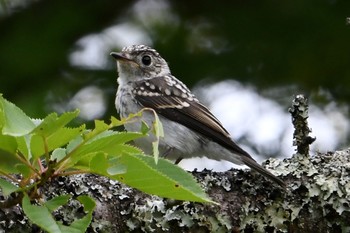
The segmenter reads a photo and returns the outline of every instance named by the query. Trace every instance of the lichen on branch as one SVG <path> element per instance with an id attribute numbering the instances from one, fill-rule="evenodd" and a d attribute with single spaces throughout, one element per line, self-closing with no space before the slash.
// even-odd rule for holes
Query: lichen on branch
<path id="1" fill-rule="evenodd" d="M 311 129 L 309 128 L 307 120 L 309 116 L 308 115 L 308 100 L 304 95 L 298 94 L 300 95 L 296 95 L 292 103 L 292 105 L 289 109 L 290 114 L 291 112 L 293 127 L 294 125 L 293 142 L 293 146 L 297 147 L 296 152 L 307 157 L 309 157 L 309 146 L 317 139 L 314 137 L 309 136 L 309 133 L 311 133 Z"/>

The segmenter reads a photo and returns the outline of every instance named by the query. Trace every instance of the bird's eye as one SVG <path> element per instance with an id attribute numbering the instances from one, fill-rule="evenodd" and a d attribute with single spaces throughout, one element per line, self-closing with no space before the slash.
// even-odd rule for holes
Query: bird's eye
<path id="1" fill-rule="evenodd" d="M 151 57 L 148 55 L 146 55 L 142 57 L 142 62 L 145 66 L 149 66 L 151 63 Z"/>

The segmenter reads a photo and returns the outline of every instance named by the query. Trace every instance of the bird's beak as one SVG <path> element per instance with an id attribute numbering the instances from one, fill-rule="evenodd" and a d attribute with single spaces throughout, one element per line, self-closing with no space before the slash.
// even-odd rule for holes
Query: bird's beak
<path id="1" fill-rule="evenodd" d="M 132 60 L 125 56 L 123 53 L 112 52 L 109 54 L 117 60 L 119 60 L 132 61 Z"/>
<path id="2" fill-rule="evenodd" d="M 139 65 L 132 59 L 131 59 L 126 55 L 122 53 L 112 52 L 109 54 L 116 59 L 116 61 L 130 65 L 138 67 Z"/>

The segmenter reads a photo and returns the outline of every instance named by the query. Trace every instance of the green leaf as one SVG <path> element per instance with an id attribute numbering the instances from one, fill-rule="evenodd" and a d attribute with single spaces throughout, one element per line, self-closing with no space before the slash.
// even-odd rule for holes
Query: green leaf
<path id="1" fill-rule="evenodd" d="M 19 187 L 4 179 L 0 177 L 0 185 L 2 192 L 3 195 L 6 196 L 10 195 L 10 194 L 19 190 L 21 189 Z"/>
<path id="2" fill-rule="evenodd" d="M 103 122 L 105 121 L 95 120 L 95 128 L 91 131 L 84 135 L 84 138 L 86 141 L 109 129 L 109 126 L 105 123 Z"/>
<path id="3" fill-rule="evenodd" d="M 92 137 L 88 139 L 87 140 L 85 136 L 84 139 L 84 140 L 86 144 L 88 144 L 101 138 L 103 138 L 114 134 L 116 132 L 111 130 L 110 130 L 106 130 L 102 132 L 100 132 Z"/>
<path id="4" fill-rule="evenodd" d="M 91 158 L 89 165 L 89 171 L 92 173 L 98 174 L 105 175 L 109 165 L 108 159 L 106 154 L 99 152 L 98 152 L 95 156 Z"/>
<path id="5" fill-rule="evenodd" d="M 77 137 L 71 140 L 68 144 L 66 148 L 66 152 L 69 153 L 76 149 L 78 146 L 84 142 L 83 138 L 80 136 Z"/>
<path id="6" fill-rule="evenodd" d="M 155 162 L 156 163 L 158 162 L 159 154 L 159 146 L 160 138 L 163 137 L 164 137 L 164 133 L 162 124 L 160 120 L 159 119 L 158 114 L 154 111 L 152 109 L 152 111 L 154 114 L 155 119 L 153 122 L 153 124 L 152 131 L 156 139 L 152 143 L 153 154 Z"/>
<path id="7" fill-rule="evenodd" d="M 113 176 L 123 174 L 127 172 L 127 168 L 126 165 L 121 164 L 117 163 L 115 165 L 108 168 L 107 171 L 108 174 L 105 176 Z"/>
<path id="8" fill-rule="evenodd" d="M 99 152 L 91 153 L 84 156 L 80 156 L 79 160 L 74 166 L 75 168 L 80 169 L 86 172 L 107 176 L 125 173 L 127 168 L 123 165 L 119 164 L 117 157 L 118 157 L 122 154 L 126 153 L 131 154 L 142 154 L 143 152 L 139 149 L 133 146 L 126 144 L 117 144 L 113 146 L 114 150 L 119 152 L 118 155 L 114 153 L 115 154 L 110 154 Z"/>
<path id="9" fill-rule="evenodd" d="M 0 150 L 0 170 L 1 172 L 9 174 L 10 173 L 19 173 L 17 166 L 20 164 L 24 165 L 22 161 L 14 154 L 12 154 L 6 151 Z"/>
<path id="10" fill-rule="evenodd" d="M 30 201 L 27 195 L 25 195 L 22 201 L 22 207 L 24 212 L 31 221 L 46 231 L 50 233 L 84 233 L 87 229 L 91 222 L 92 218 L 92 214 L 96 204 L 95 204 L 94 200 L 87 196 L 81 196 L 77 198 L 83 205 L 84 209 L 87 213 L 83 218 L 76 220 L 69 226 L 62 225 L 62 224 L 55 221 L 51 215 L 51 211 L 53 211 L 59 207 L 67 203 L 71 195 L 65 195 L 54 198 L 46 202 L 44 206 L 31 205 Z"/>
<path id="11" fill-rule="evenodd" d="M 16 137 L 17 144 L 18 146 L 18 150 L 27 160 L 31 159 L 32 156 L 30 150 L 30 143 L 32 135 L 30 133 L 29 135 L 25 135 L 20 137 Z"/>
<path id="12" fill-rule="evenodd" d="M 141 117 L 144 110 L 142 110 L 136 113 L 134 113 L 128 114 L 130 115 L 126 118 L 123 118 L 119 120 L 116 118 L 112 116 L 111 118 L 111 122 L 110 126 L 113 127 L 115 127 L 123 125 L 131 121 L 136 120 L 133 118 Z"/>
<path id="13" fill-rule="evenodd" d="M 67 194 L 68 195 L 63 195 L 55 197 L 50 200 L 48 200 L 45 204 L 45 205 L 51 213 L 52 212 L 57 209 L 61 206 L 65 205 L 71 197 L 71 195 Z"/>
<path id="14" fill-rule="evenodd" d="M 140 149 L 132 145 L 126 144 L 120 144 L 116 146 L 115 145 L 115 150 L 122 152 L 119 154 L 125 154 L 123 153 L 132 154 L 136 154 L 141 155 L 139 154 L 144 154 L 144 152 Z"/>
<path id="15" fill-rule="evenodd" d="M 92 213 L 88 213 L 87 215 L 80 219 L 76 220 L 69 226 L 67 226 L 60 224 L 60 229 L 65 233 L 85 233 L 92 220 Z"/>
<path id="16" fill-rule="evenodd" d="M 64 158 L 66 155 L 66 149 L 62 148 L 58 148 L 56 149 L 52 152 L 51 159 L 52 160 L 56 160 L 57 162 Z"/>
<path id="17" fill-rule="evenodd" d="M 0 126 L 2 126 L 2 134 L 6 135 L 15 136 L 21 136 L 25 135 L 29 133 L 36 127 L 32 120 L 19 108 L 12 103 L 6 100 L 1 96 L 0 97 Z"/>
<path id="18" fill-rule="evenodd" d="M 124 143 L 135 139 L 144 136 L 140 133 L 126 132 L 113 132 L 107 136 L 98 138 L 98 139 L 89 142 L 83 145 L 72 151 L 70 155 L 70 166 L 71 166 L 80 160 L 88 154 L 92 153 L 101 152 L 106 153 L 110 155 L 120 155 L 122 152 L 119 146 Z"/>
<path id="19" fill-rule="evenodd" d="M 140 132 L 145 135 L 150 131 L 150 128 L 145 121 L 142 121 L 141 124 L 141 128 Z"/>
<path id="20" fill-rule="evenodd" d="M 18 171 L 23 177 L 24 178 L 29 178 L 33 173 L 33 172 L 28 165 L 20 163 L 21 164 L 16 164 L 15 166 Z"/>
<path id="21" fill-rule="evenodd" d="M 29 198 L 26 194 L 23 198 L 22 202 L 22 206 L 23 210 L 26 215 L 33 223 L 37 225 L 41 228 L 50 233 L 60 233 L 62 232 L 59 227 L 55 220 L 53 218 L 49 210 L 46 206 L 41 206 L 31 205 Z"/>
<path id="22" fill-rule="evenodd" d="M 93 153 L 89 153 L 82 156 L 81 157 L 74 166 L 74 168 L 81 170 L 88 173 L 93 173 L 101 175 L 105 175 L 106 173 L 107 168 L 109 167 L 108 156 L 107 154 L 100 152 L 95 152 Z"/>
<path id="23" fill-rule="evenodd" d="M 162 124 L 157 114 L 155 114 L 155 120 L 153 122 L 153 131 L 154 133 L 157 137 L 159 140 L 159 137 L 164 137 L 164 132 Z"/>
<path id="24" fill-rule="evenodd" d="M 92 213 L 96 205 L 95 200 L 90 197 L 86 195 L 82 195 L 77 198 L 84 206 L 84 210 L 89 213 Z"/>
<path id="25" fill-rule="evenodd" d="M 44 137 L 48 137 L 50 135 L 54 133 L 61 128 L 62 128 L 79 115 L 79 110 L 77 110 L 73 112 L 66 112 L 62 114 L 59 118 L 55 112 L 48 115 L 33 131 L 34 134 L 40 135 Z"/>
<path id="26" fill-rule="evenodd" d="M 86 231 L 82 230 L 78 229 L 79 228 L 74 228 L 70 226 L 68 226 L 58 223 L 58 225 L 62 233 L 83 233 Z M 78 221 L 77 219 L 76 221 Z"/>
<path id="27" fill-rule="evenodd" d="M 158 163 L 159 155 L 159 140 L 155 140 L 157 141 L 153 141 L 152 144 L 152 148 L 153 152 L 154 160 L 156 164 Z"/>
<path id="28" fill-rule="evenodd" d="M 79 161 L 74 165 L 75 168 L 83 170 L 86 172 L 107 176 L 125 173 L 127 168 L 123 165 L 119 164 L 118 159 L 114 159 L 120 156 L 125 153 L 134 154 L 142 154 L 143 152 L 139 149 L 133 146 L 125 144 L 117 144 L 113 146 L 114 151 L 118 151 L 118 154 L 114 153 L 113 154 L 109 154 L 105 152 L 100 152 L 100 151 L 93 153 L 86 154 L 79 157 Z"/>
<path id="29" fill-rule="evenodd" d="M 123 120 L 120 120 L 112 116 L 111 119 L 111 125 L 114 127 L 120 126 L 124 124 Z"/>
<path id="30" fill-rule="evenodd" d="M 86 230 L 90 224 L 92 219 L 92 214 L 96 205 L 94 200 L 87 196 L 81 196 L 77 199 L 84 205 L 84 209 L 87 213 L 83 218 L 76 220 L 69 226 L 65 226 L 60 223 L 56 222 L 52 217 L 51 212 L 55 210 L 61 206 L 66 204 L 71 196 L 69 195 L 62 195 L 54 198 L 46 202 L 44 206 L 31 205 L 28 196 L 24 196 L 22 203 L 23 211 L 31 221 L 46 231 L 50 233 L 81 233 L 86 232 Z"/>
<path id="31" fill-rule="evenodd" d="M 46 138 L 48 152 L 49 152 L 57 148 L 65 145 L 70 141 L 80 135 L 83 130 L 85 127 L 83 124 L 82 126 L 75 128 L 60 128 L 51 134 Z M 37 158 L 45 153 L 45 147 L 44 140 L 43 136 L 39 135 L 33 135 L 31 141 L 31 145 L 30 143 L 33 159 Z"/>
<path id="32" fill-rule="evenodd" d="M 16 138 L 13 138 L 15 137 L 0 134 L 0 149 L 1 149 L 10 153 L 13 154 L 15 153 L 17 149 L 17 145 Z"/>
<path id="33" fill-rule="evenodd" d="M 164 159 L 159 158 L 158 164 L 155 164 L 154 160 L 151 156 L 135 155 L 131 155 L 125 154 L 119 158 L 119 163 L 127 167 L 127 172 L 121 175 L 111 176 L 111 178 L 115 178 L 124 183 L 130 186 L 138 189 L 144 192 L 168 198 L 200 202 L 209 202 L 214 203 L 210 199 L 197 183 L 193 176 L 179 167 Z"/>

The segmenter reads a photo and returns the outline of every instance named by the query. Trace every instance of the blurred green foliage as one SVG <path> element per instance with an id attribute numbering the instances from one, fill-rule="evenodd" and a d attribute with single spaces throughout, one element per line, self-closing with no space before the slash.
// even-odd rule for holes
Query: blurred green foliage
<path id="1" fill-rule="evenodd" d="M 108 27 L 127 22 L 131 22 L 148 33 L 155 47 L 169 63 L 174 74 L 191 86 L 205 78 L 213 80 L 234 79 L 254 85 L 261 89 L 290 85 L 294 85 L 298 90 L 308 93 L 322 89 L 328 90 L 337 101 L 350 102 L 350 71 L 349 67 L 350 55 L 350 27 L 346 20 L 349 15 L 350 1 L 340 0 L 332 0 L 290 1 L 281 3 L 269 0 L 261 1 L 174 1 L 167 2 L 178 23 L 171 24 L 157 23 L 147 24 L 147 18 L 142 20 L 129 13 L 136 3 L 145 5 L 147 1 L 80 1 L 76 0 L 64 1 L 55 0 L 47 1 L 22 1 L 24 4 L 11 4 L 11 0 L 2 0 L 0 7 L 0 92 L 31 115 L 41 117 L 46 113 L 52 111 L 52 104 L 56 102 L 65 102 L 77 91 L 83 87 L 92 84 L 103 88 L 107 94 L 108 111 L 105 116 L 115 115 L 114 104 L 114 93 L 116 89 L 116 76 L 112 58 L 106 69 L 95 69 L 72 66 L 69 61 L 69 54 L 76 49 L 76 42 L 84 36 L 94 33 L 99 33 Z M 121 48 L 111 48 L 112 52 Z M 166 1 L 155 1 L 159 3 Z"/>

